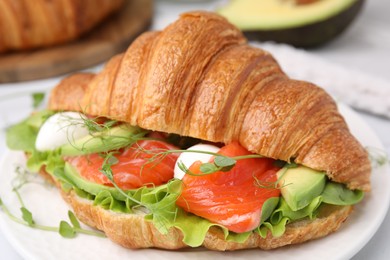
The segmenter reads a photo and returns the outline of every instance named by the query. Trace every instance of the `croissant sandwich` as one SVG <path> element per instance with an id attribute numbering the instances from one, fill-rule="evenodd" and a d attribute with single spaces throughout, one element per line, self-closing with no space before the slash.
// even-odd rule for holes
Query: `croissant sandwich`
<path id="1" fill-rule="evenodd" d="M 81 221 L 104 232 L 110 239 L 127 248 L 154 248 L 174 249 L 203 246 L 212 250 L 235 250 L 249 248 L 271 249 L 323 237 L 337 230 L 352 212 L 353 205 L 362 200 L 364 193 L 370 190 L 370 163 L 366 151 L 351 134 L 334 101 L 324 90 L 308 82 L 293 80 L 286 76 L 272 56 L 265 51 L 248 45 L 241 32 L 219 15 L 206 12 L 188 12 L 162 31 L 145 33 L 137 38 L 125 53 L 113 57 L 99 74 L 79 73 L 65 78 L 52 90 L 47 110 L 34 113 L 27 119 L 9 129 L 7 139 L 10 148 L 25 151 L 28 157 L 27 165 L 30 170 L 44 174 L 54 182 Z"/>

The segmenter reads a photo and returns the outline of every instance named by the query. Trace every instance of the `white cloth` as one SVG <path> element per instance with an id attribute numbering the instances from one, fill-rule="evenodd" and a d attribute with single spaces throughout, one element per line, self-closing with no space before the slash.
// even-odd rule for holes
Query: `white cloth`
<path id="1" fill-rule="evenodd" d="M 278 44 L 270 42 L 264 43 L 260 43 L 252 42 L 252 45 L 265 49 L 272 53 L 283 69 L 291 78 L 309 81 L 314 83 L 323 88 L 337 100 L 347 104 L 359 110 L 390 118 L 390 83 L 380 78 L 358 71 L 346 68 L 322 59 L 318 56 L 305 51 L 290 46 L 285 44 Z"/>

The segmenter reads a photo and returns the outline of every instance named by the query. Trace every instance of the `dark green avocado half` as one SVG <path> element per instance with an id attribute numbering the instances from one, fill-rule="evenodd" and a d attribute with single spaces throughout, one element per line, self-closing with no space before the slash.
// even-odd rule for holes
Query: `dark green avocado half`
<path id="1" fill-rule="evenodd" d="M 364 3 L 364 0 L 313 0 L 309 1 L 295 0 L 232 0 L 225 6 L 217 10 L 218 13 L 224 16 L 232 23 L 242 30 L 249 40 L 272 41 L 291 44 L 297 47 L 310 48 L 319 46 L 333 39 L 344 31 L 351 23 L 360 11 Z M 303 5 L 302 2 L 309 2 Z M 296 3 L 301 2 L 301 5 Z"/>

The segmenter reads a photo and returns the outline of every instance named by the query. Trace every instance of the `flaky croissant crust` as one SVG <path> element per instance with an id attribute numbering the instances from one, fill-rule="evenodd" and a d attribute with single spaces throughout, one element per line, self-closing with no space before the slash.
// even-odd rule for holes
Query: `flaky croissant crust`
<path id="1" fill-rule="evenodd" d="M 192 12 L 184 14 L 175 22 L 160 32 L 147 32 L 137 38 L 124 54 L 117 55 L 108 62 L 103 71 L 95 75 L 83 73 L 76 74 L 65 79 L 52 91 L 49 105 L 49 109 L 81 111 L 88 114 L 104 116 L 149 129 L 189 136 L 215 142 L 229 143 L 237 140 L 250 151 L 268 157 L 288 161 L 293 160 L 297 163 L 326 172 L 330 179 L 344 183 L 352 189 L 370 190 L 370 175 L 371 169 L 367 152 L 351 134 L 334 101 L 324 90 L 308 82 L 292 80 L 286 76 L 272 56 L 263 50 L 249 46 L 240 31 L 221 17 L 215 14 L 206 12 Z"/>

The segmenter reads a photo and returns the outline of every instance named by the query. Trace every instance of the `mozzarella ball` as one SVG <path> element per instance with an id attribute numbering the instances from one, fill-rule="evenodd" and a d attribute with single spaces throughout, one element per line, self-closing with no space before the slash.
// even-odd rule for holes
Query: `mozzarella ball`
<path id="1" fill-rule="evenodd" d="M 178 165 L 180 161 L 181 162 L 188 168 L 196 161 L 200 161 L 204 163 L 208 162 L 213 155 L 195 152 L 184 152 L 182 153 L 181 153 L 176 162 L 174 170 L 174 177 L 178 179 L 182 179 L 184 177 L 185 173 L 179 167 Z M 186 149 L 189 150 L 196 150 L 210 152 L 216 153 L 221 149 L 218 147 L 213 145 L 205 144 L 198 144 Z"/>
<path id="2" fill-rule="evenodd" d="M 76 140 L 86 136 L 90 133 L 89 132 L 84 122 L 86 118 L 85 116 L 79 113 L 75 112 L 59 112 L 47 119 L 41 127 L 38 133 L 35 145 L 38 151 L 44 151 L 53 150 L 65 144 L 74 142 Z"/>

